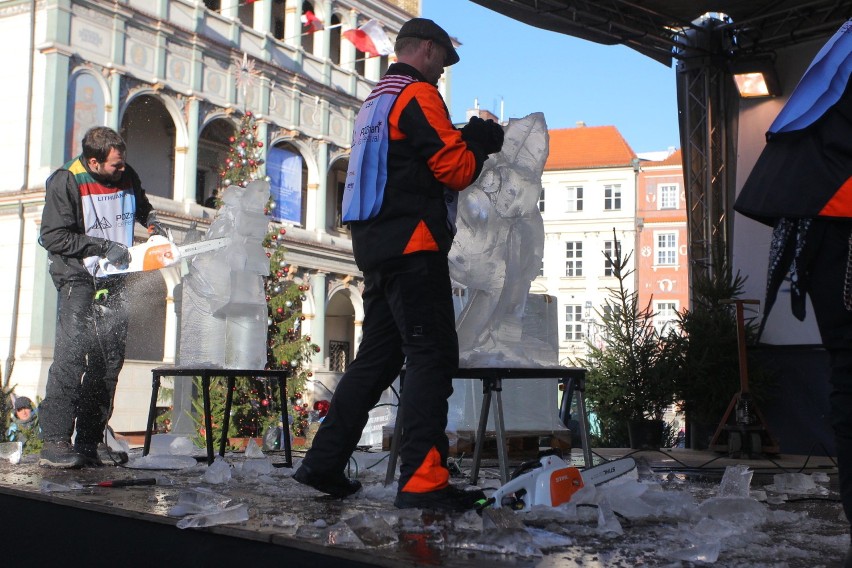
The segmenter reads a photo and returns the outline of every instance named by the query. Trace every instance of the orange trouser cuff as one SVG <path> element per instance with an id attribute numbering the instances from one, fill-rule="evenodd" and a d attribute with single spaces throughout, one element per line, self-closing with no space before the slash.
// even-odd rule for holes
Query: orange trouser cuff
<path id="1" fill-rule="evenodd" d="M 449 484 L 449 470 L 443 465 L 441 457 L 434 445 L 429 451 L 421 464 L 402 489 L 403 492 L 422 493 L 434 491 L 442 489 Z"/>

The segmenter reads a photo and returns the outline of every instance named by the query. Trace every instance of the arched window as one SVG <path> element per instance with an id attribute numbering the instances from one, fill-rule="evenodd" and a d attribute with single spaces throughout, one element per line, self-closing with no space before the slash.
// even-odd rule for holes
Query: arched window
<path id="1" fill-rule="evenodd" d="M 236 134 L 236 127 L 230 119 L 220 118 L 212 121 L 205 126 L 199 135 L 196 182 L 196 190 L 195 201 L 200 204 L 215 208 L 214 200 L 220 182 L 219 173 L 224 166 L 224 162 L 227 156 L 230 143 L 228 139 Z"/>
<path id="2" fill-rule="evenodd" d="M 348 227 L 342 223 L 342 201 L 348 165 L 348 159 L 342 158 L 334 162 L 328 173 L 327 182 L 326 214 L 327 224 L 326 231 L 334 234 L 348 234 Z"/>
<path id="3" fill-rule="evenodd" d="M 274 220 L 293 223 L 304 227 L 306 222 L 307 188 L 308 171 L 306 163 L 299 150 L 290 143 L 280 143 L 269 149 L 266 160 L 266 169 L 267 175 L 270 179 L 270 190 L 274 205 L 269 214 Z"/>
<path id="4" fill-rule="evenodd" d="M 274 37 L 279 40 L 285 39 L 285 0 L 273 0 L 272 15 L 272 21 L 271 30 Z"/>
<path id="5" fill-rule="evenodd" d="M 314 49 L 314 33 L 302 33 L 301 38 L 301 45 L 305 53 L 313 53 Z M 308 11 L 315 12 L 313 4 L 305 0 L 302 4 L 302 14 Z M 299 29 L 304 32 L 304 29 L 300 22 Z"/>
<path id="6" fill-rule="evenodd" d="M 141 95 L 132 100 L 124 112 L 120 132 L 127 145 L 127 161 L 139 174 L 143 186 L 148 194 L 173 199 L 176 130 L 174 121 L 162 102 L 157 97 L 150 95 Z"/>
<path id="7" fill-rule="evenodd" d="M 74 75 L 71 79 L 69 86 L 69 94 L 67 110 L 65 152 L 66 161 L 82 153 L 82 137 L 88 129 L 95 126 L 103 125 L 105 117 L 105 99 L 102 87 L 97 78 L 88 72 L 82 72 Z"/>
<path id="8" fill-rule="evenodd" d="M 341 18 L 335 13 L 331 18 L 331 25 L 328 31 L 330 38 L 329 56 L 332 62 L 340 66 L 341 60 Z"/>

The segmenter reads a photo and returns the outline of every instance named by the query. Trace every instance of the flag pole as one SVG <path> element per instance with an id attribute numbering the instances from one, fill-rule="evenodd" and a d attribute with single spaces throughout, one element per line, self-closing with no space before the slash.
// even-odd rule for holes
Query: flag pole
<path id="1" fill-rule="evenodd" d="M 296 36 L 292 36 L 278 41 L 286 41 L 302 37 L 307 35 L 311 35 L 318 32 L 337 28 L 342 27 L 343 23 L 339 24 L 335 24 L 331 26 L 325 27 L 319 30 L 304 32 Z"/>

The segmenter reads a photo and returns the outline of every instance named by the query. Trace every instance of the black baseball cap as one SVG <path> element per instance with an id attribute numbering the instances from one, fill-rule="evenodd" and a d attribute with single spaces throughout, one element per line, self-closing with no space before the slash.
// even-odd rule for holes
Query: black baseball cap
<path id="1" fill-rule="evenodd" d="M 415 18 L 405 22 L 397 35 L 397 39 L 409 37 L 417 38 L 425 40 L 431 40 L 445 48 L 446 52 L 446 56 L 444 62 L 445 67 L 450 66 L 458 62 L 460 58 L 453 45 L 448 33 L 433 21 L 425 18 Z"/>

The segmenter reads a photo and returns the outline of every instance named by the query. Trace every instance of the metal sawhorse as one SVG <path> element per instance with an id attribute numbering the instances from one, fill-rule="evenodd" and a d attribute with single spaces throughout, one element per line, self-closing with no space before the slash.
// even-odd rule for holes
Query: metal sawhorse
<path id="1" fill-rule="evenodd" d="M 508 452 L 501 396 L 503 379 L 557 379 L 562 391 L 559 410 L 559 417 L 566 426 L 571 418 L 571 404 L 576 395 L 579 427 L 585 465 L 586 468 L 592 465 L 592 455 L 588 432 L 588 424 L 584 397 L 586 370 L 582 368 L 564 367 L 549 367 L 547 368 L 462 368 L 456 373 L 455 378 L 481 380 L 483 385 L 483 397 L 479 422 L 476 435 L 471 476 L 471 484 L 477 484 L 489 411 L 493 407 L 500 477 L 503 484 L 509 481 Z M 388 486 L 394 479 L 402 431 L 402 406 L 400 402 L 393 431 L 385 482 Z M 404 369 L 400 374 L 400 400 L 404 391 Z"/>
<path id="2" fill-rule="evenodd" d="M 162 376 L 181 377 L 201 376 L 205 427 L 205 435 L 208 465 L 213 463 L 214 459 L 212 422 L 210 398 L 210 378 L 227 378 L 227 390 L 219 452 L 219 456 L 224 456 L 230 419 L 234 386 L 236 377 L 262 377 L 278 379 L 282 424 L 285 429 L 284 441 L 285 459 L 284 467 L 292 467 L 292 455 L 287 412 L 286 380 L 289 375 L 289 370 L 260 370 L 205 368 L 160 367 L 152 369 L 152 391 L 144 441 L 143 456 L 149 455 L 151 438 L 156 418 L 156 406 Z"/>

